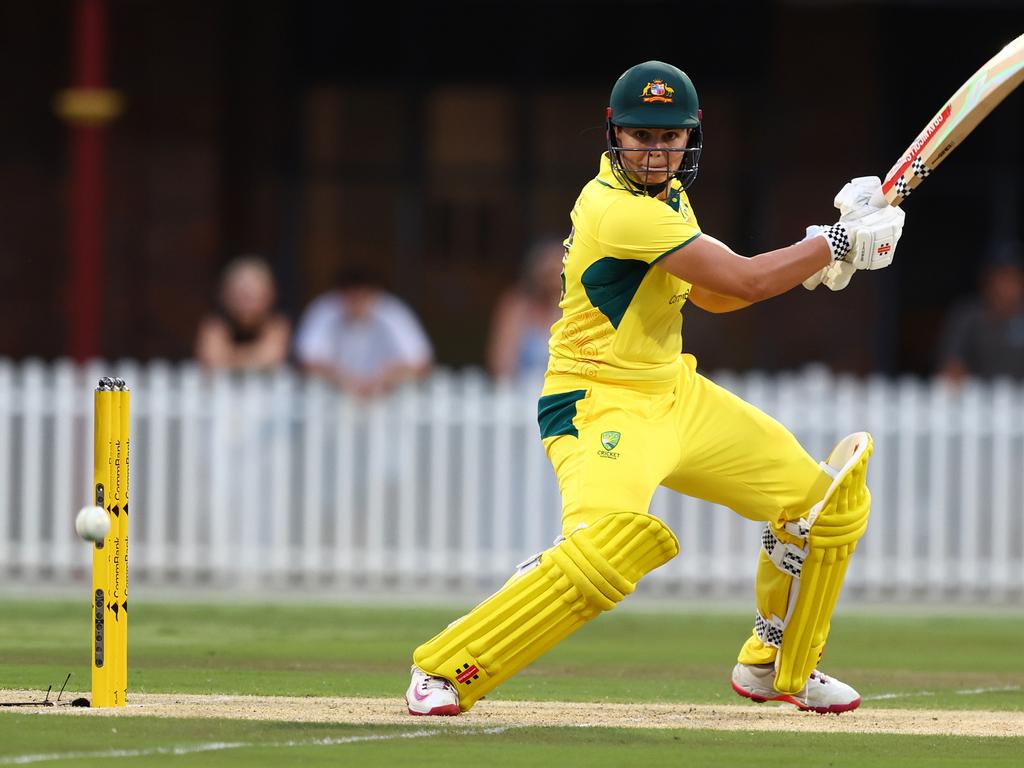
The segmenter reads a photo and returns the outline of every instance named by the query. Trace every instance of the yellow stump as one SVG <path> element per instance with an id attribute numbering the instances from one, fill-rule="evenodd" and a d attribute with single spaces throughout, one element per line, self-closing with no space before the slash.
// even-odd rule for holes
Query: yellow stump
<path id="1" fill-rule="evenodd" d="M 113 483 L 115 504 L 119 504 L 116 516 L 119 529 L 119 546 L 115 560 L 115 587 L 118 594 L 118 607 L 115 618 L 119 652 L 116 659 L 115 674 L 116 691 L 120 694 L 119 704 L 125 704 L 127 695 L 128 570 L 128 538 L 129 520 L 128 516 L 130 445 L 130 394 L 122 379 L 118 380 L 122 388 L 115 394 L 120 403 L 120 422 L 116 445 Z"/>
<path id="2" fill-rule="evenodd" d="M 92 632 L 92 707 L 125 706 L 127 689 L 127 593 L 128 489 L 130 396 L 122 380 L 103 378 L 95 393 L 94 451 L 94 503 L 106 509 L 111 523 L 109 533 L 103 542 L 95 545 L 93 553 Z"/>

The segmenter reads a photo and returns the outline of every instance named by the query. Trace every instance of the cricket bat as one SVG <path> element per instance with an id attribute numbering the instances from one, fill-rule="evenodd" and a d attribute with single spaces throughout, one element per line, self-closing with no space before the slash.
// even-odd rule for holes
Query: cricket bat
<path id="1" fill-rule="evenodd" d="M 899 206 L 910 194 L 981 122 L 996 106 L 1024 80 L 1024 33 L 1008 44 L 977 71 L 959 88 L 910 145 L 886 176 L 882 184 L 882 191 L 888 205 Z"/>

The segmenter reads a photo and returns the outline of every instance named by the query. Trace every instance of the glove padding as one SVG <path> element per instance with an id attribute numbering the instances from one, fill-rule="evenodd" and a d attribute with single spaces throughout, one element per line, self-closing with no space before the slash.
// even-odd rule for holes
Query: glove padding
<path id="1" fill-rule="evenodd" d="M 902 209 L 888 206 L 882 193 L 880 179 L 876 177 L 858 177 L 847 183 L 835 197 L 834 202 L 841 215 L 838 223 L 830 227 L 816 226 L 808 227 L 804 240 L 821 234 L 825 237 L 833 257 L 833 263 L 812 275 L 802 284 L 810 290 L 823 283 L 833 291 L 844 289 L 857 269 L 882 269 L 892 262 L 905 219 Z"/>
<path id="2" fill-rule="evenodd" d="M 852 245 L 851 251 L 842 259 L 851 263 L 855 268 L 872 270 L 884 268 L 892 262 L 897 244 L 901 236 L 906 214 L 901 208 L 887 206 L 880 209 L 856 209 L 849 214 L 857 218 L 847 221 L 841 218 L 839 222 L 846 226 Z"/>
<path id="3" fill-rule="evenodd" d="M 884 197 L 879 176 L 854 178 L 843 187 L 834 199 L 835 206 L 840 212 L 839 222 L 846 225 L 851 244 L 850 254 L 835 256 L 851 263 L 858 269 L 879 269 L 889 265 L 892 261 L 896 245 L 901 234 L 905 215 L 901 209 L 889 207 Z"/>
<path id="4" fill-rule="evenodd" d="M 832 246 L 832 241 L 826 236 L 833 254 L 833 261 L 827 266 L 816 272 L 803 282 L 803 286 L 809 290 L 813 290 L 822 283 L 832 291 L 839 291 L 846 287 L 856 270 L 855 266 L 847 261 L 835 258 L 836 252 Z M 823 234 L 828 230 L 835 228 L 818 225 L 812 225 L 806 228 L 806 234 L 801 242 Z"/>
<path id="5" fill-rule="evenodd" d="M 840 212 L 841 220 L 853 220 L 848 218 L 857 211 L 861 211 L 861 216 L 871 212 L 870 208 L 878 209 L 886 207 L 887 203 L 882 190 L 880 177 L 874 176 L 869 177 L 856 177 L 846 184 L 834 198 L 834 205 Z"/>

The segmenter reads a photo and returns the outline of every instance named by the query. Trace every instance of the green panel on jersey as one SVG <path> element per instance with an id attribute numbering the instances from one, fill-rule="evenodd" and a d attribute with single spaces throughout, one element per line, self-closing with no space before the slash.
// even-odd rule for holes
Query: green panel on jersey
<path id="1" fill-rule="evenodd" d="M 570 435 L 578 437 L 578 431 L 573 423 L 576 412 L 576 402 L 586 397 L 586 390 L 581 389 L 568 392 L 541 396 L 538 403 L 538 420 L 542 439 L 562 435 Z"/>
<path id="2" fill-rule="evenodd" d="M 640 286 L 650 266 L 647 262 L 640 260 L 627 260 L 610 257 L 603 257 L 590 265 L 582 275 L 581 281 L 590 303 L 607 317 L 613 327 L 617 329 L 628 307 Z"/>

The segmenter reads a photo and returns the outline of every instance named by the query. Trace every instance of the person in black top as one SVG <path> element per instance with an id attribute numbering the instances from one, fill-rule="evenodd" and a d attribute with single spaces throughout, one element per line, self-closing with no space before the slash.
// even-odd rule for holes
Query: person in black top
<path id="1" fill-rule="evenodd" d="M 263 259 L 256 256 L 242 256 L 230 262 L 225 269 L 221 281 L 219 308 L 205 317 L 200 323 L 195 346 L 196 357 L 205 366 L 212 369 L 245 370 L 267 370 L 285 363 L 289 348 L 291 327 L 288 317 L 275 311 L 276 287 L 270 267 Z"/>

